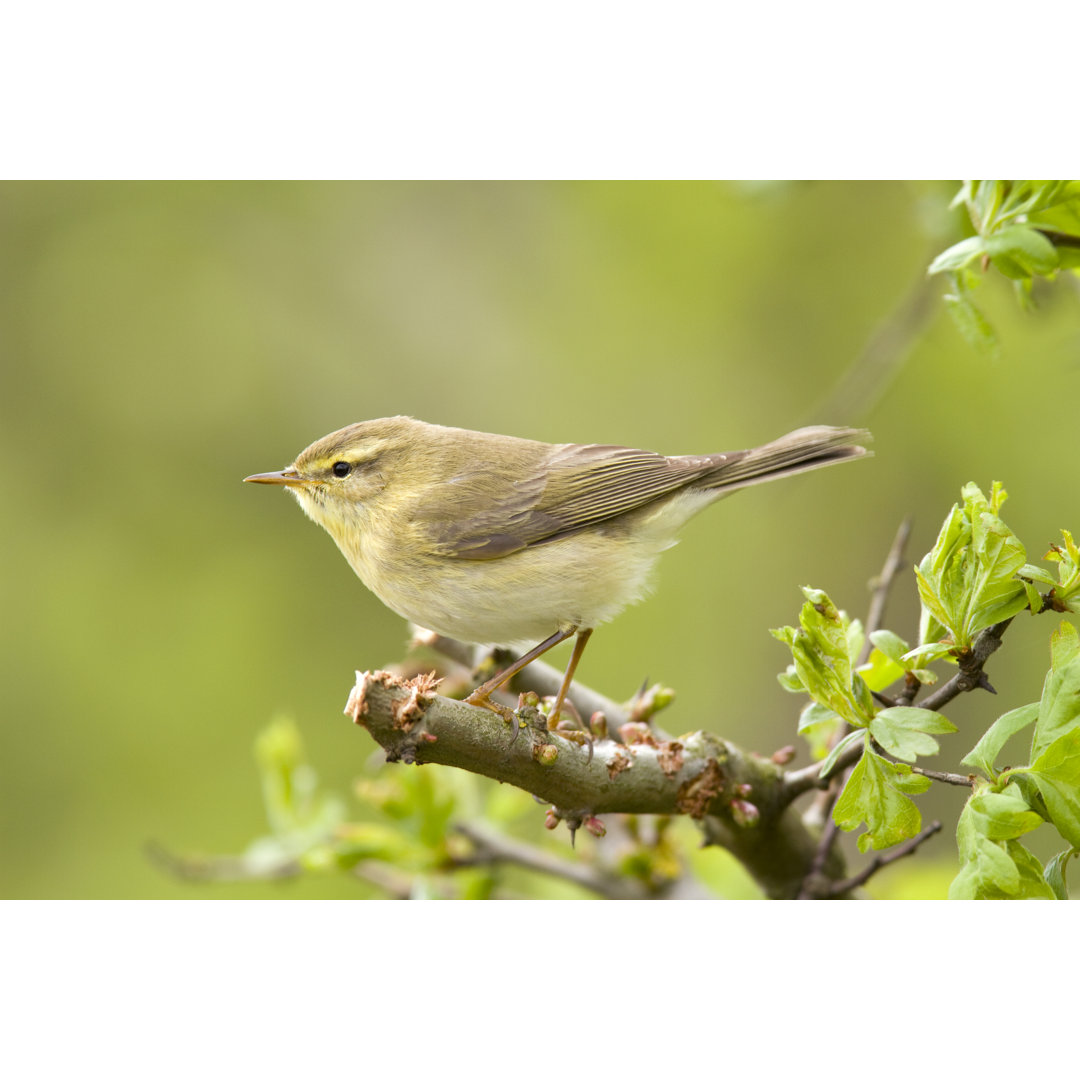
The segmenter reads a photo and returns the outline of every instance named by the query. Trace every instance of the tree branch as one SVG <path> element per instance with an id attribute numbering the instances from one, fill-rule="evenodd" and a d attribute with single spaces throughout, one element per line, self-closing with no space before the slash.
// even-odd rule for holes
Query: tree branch
<path id="1" fill-rule="evenodd" d="M 586 720 L 597 712 L 604 713 L 612 739 L 617 742 L 622 742 L 618 729 L 635 718 L 632 701 L 627 705 L 616 702 L 576 680 L 570 690 L 569 699 L 581 717 Z M 430 648 L 471 673 L 491 655 L 491 650 L 482 646 L 471 645 L 418 628 L 414 628 L 413 643 L 418 646 Z M 512 695 L 505 696 L 503 700 L 515 703 L 519 692 L 532 691 L 543 697 L 555 697 L 561 686 L 564 672 L 541 660 L 535 660 L 511 680 Z"/>
<path id="2" fill-rule="evenodd" d="M 993 691 L 985 675 L 983 669 L 990 656 L 1000 647 L 1003 634 L 1013 620 L 1011 618 L 986 629 L 977 636 L 969 651 L 958 658 L 959 670 L 955 675 L 920 703 L 921 708 L 937 711 L 961 694 L 981 687 Z"/>
<path id="3" fill-rule="evenodd" d="M 651 898 L 653 894 L 638 880 L 607 872 L 602 868 L 575 860 L 561 859 L 536 847 L 519 842 L 503 834 L 492 832 L 469 823 L 459 823 L 454 828 L 472 843 L 475 853 L 472 857 L 455 859 L 455 866 L 510 864 L 568 881 L 608 899 L 626 900 Z"/>
<path id="4" fill-rule="evenodd" d="M 659 739 L 644 730 L 626 745 L 598 739 L 591 757 L 587 749 L 547 729 L 545 717 L 528 705 L 518 711 L 519 730 L 516 737 L 499 715 L 434 693 L 434 682 L 425 676 L 410 679 L 382 671 L 359 673 L 345 711 L 385 749 L 388 761 L 452 766 L 509 783 L 549 803 L 572 828 L 602 813 L 687 814 L 700 823 L 709 844 L 721 845 L 737 856 L 769 897 L 793 898 L 814 856 L 816 837 L 782 801 L 783 769 L 768 758 L 757 757 L 706 731 L 678 739 Z M 824 870 L 831 881 L 841 880 L 844 873 L 842 859 L 830 857 Z"/>
<path id="5" fill-rule="evenodd" d="M 914 852 L 922 843 L 941 830 L 942 822 L 934 821 L 913 838 L 884 854 L 877 856 L 857 874 L 845 881 L 833 884 L 829 889 L 829 895 L 834 898 L 843 896 L 865 883 L 872 876 L 884 867 Z"/>

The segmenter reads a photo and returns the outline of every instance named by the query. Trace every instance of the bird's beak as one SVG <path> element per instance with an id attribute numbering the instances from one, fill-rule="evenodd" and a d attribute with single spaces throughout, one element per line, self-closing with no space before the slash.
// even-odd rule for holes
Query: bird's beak
<path id="1" fill-rule="evenodd" d="M 307 478 L 303 477 L 292 467 L 281 471 L 250 475 L 244 478 L 244 482 L 249 482 L 290 486 L 304 486 L 310 482 Z"/>

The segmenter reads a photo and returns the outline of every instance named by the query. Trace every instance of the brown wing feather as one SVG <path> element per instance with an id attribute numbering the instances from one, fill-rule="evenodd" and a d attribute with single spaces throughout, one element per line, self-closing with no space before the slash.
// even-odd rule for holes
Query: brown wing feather
<path id="1" fill-rule="evenodd" d="M 437 552 L 450 557 L 479 560 L 498 558 L 534 544 L 547 542 L 623 515 L 689 487 L 720 493 L 816 468 L 868 453 L 856 440 L 869 437 L 866 431 L 842 428 L 816 427 L 798 430 L 755 449 L 702 456 L 666 457 L 656 453 L 619 446 L 567 444 L 548 447 L 538 454 L 532 442 L 514 463 L 522 478 L 508 482 L 506 474 L 481 461 L 448 481 L 459 489 L 451 517 L 427 518 L 422 508 L 415 518 L 433 542 Z"/>
<path id="2" fill-rule="evenodd" d="M 461 491 L 455 502 L 453 520 L 431 521 L 426 527 L 440 554 L 467 559 L 496 559 L 531 545 L 549 541 L 618 516 L 681 489 L 717 467 L 724 455 L 689 458 L 667 458 L 660 454 L 616 446 L 566 444 L 552 447 L 552 453 L 536 464 L 524 478 L 510 484 L 492 468 L 479 464 L 451 480 Z"/>

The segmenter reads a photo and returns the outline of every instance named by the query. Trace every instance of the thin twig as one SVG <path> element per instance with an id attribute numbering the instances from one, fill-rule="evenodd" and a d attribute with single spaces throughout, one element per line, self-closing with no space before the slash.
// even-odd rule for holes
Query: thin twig
<path id="1" fill-rule="evenodd" d="M 974 775 L 964 775 L 927 769 L 917 765 L 910 765 L 912 772 L 925 776 L 933 780 L 957 786 L 972 787 L 975 779 Z"/>
<path id="2" fill-rule="evenodd" d="M 862 350 L 825 400 L 812 414 L 816 417 L 826 416 L 837 422 L 853 422 L 866 415 L 883 396 L 902 367 L 912 348 L 938 310 L 937 298 L 941 288 L 934 279 L 927 277 L 923 269 L 932 259 L 935 252 L 921 262 L 917 279 L 889 314 L 878 323 Z"/>
<path id="3" fill-rule="evenodd" d="M 475 848 L 475 855 L 455 860 L 456 866 L 483 865 L 506 863 L 565 880 L 609 899 L 645 899 L 650 895 L 636 880 L 609 875 L 601 869 L 576 860 L 561 859 L 537 848 L 467 823 L 459 823 L 454 826 L 455 830 L 469 839 Z"/>
<path id="4" fill-rule="evenodd" d="M 826 819 L 820 842 L 816 850 L 810 868 L 804 878 L 797 899 L 802 900 L 816 899 L 819 895 L 824 868 L 838 835 L 838 828 L 830 813 Z"/>
<path id="5" fill-rule="evenodd" d="M 220 856 L 178 855 L 154 840 L 146 843 L 145 852 L 150 861 L 175 878 L 192 882 L 236 882 L 282 880 L 301 876 L 303 869 L 298 859 L 285 853 L 276 859 L 262 859 L 254 860 L 246 856 Z"/>
<path id="6" fill-rule="evenodd" d="M 916 836 L 888 853 L 877 856 L 857 874 L 846 881 L 833 884 L 829 888 L 828 895 L 833 898 L 845 895 L 866 882 L 872 876 L 884 867 L 912 853 L 927 839 L 942 829 L 942 822 L 934 821 Z"/>
<path id="7" fill-rule="evenodd" d="M 881 628 L 889 593 L 895 578 L 904 565 L 904 551 L 911 532 L 912 524 L 910 516 L 904 518 L 898 528 L 880 574 L 873 582 L 873 589 L 865 626 L 866 637 L 856 666 L 861 666 L 868 659 L 872 646 L 870 635 Z"/>

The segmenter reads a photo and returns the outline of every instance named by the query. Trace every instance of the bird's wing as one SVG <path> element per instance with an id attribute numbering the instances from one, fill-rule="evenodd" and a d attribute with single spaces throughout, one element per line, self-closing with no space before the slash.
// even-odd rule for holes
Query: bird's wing
<path id="1" fill-rule="evenodd" d="M 458 489 L 451 515 L 436 516 L 420 507 L 413 520 L 423 528 L 439 554 L 462 559 L 479 560 L 499 558 L 532 545 L 550 541 L 622 515 L 675 492 L 717 468 L 725 458 L 737 458 L 740 454 L 669 458 L 656 453 L 615 446 L 567 444 L 551 447 L 551 453 L 535 463 L 516 481 L 510 482 L 494 468 L 479 461 L 448 481 Z"/>

